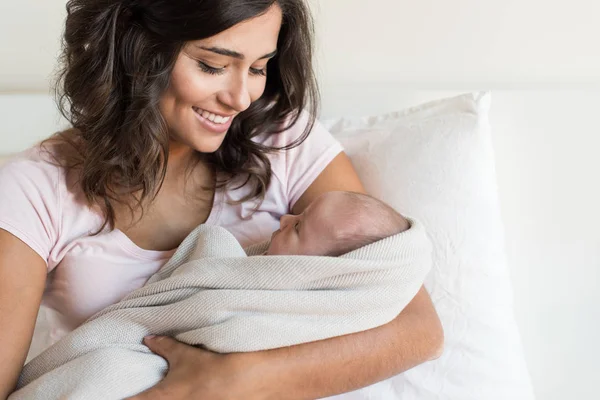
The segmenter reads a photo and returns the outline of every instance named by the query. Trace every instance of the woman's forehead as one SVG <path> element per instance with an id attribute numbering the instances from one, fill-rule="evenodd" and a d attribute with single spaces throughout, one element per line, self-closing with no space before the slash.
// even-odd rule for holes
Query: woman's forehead
<path id="1" fill-rule="evenodd" d="M 242 22 L 230 28 L 211 37 L 191 42 L 194 47 L 207 48 L 216 48 L 228 50 L 231 52 L 244 57 L 258 59 L 270 54 L 276 50 L 282 19 L 282 14 L 280 8 L 274 5 L 265 13 L 254 18 Z"/>

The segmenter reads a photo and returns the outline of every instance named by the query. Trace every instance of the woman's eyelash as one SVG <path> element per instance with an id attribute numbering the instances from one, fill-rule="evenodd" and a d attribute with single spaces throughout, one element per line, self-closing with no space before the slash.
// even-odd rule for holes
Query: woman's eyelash
<path id="1" fill-rule="evenodd" d="M 224 73 L 225 72 L 225 68 L 216 68 L 212 67 L 201 61 L 197 61 L 198 65 L 203 72 L 213 75 L 220 75 Z M 266 76 L 266 68 L 262 69 L 250 68 L 250 71 L 252 75 L 261 76 Z"/>
<path id="2" fill-rule="evenodd" d="M 223 73 L 225 69 L 223 68 L 215 68 L 208 65 L 203 62 L 199 61 L 198 62 L 199 67 L 202 71 L 212 75 L 219 75 Z"/>
<path id="3" fill-rule="evenodd" d="M 254 75 L 262 76 L 266 76 L 266 66 L 264 69 L 260 69 L 250 68 L 251 73 Z"/>

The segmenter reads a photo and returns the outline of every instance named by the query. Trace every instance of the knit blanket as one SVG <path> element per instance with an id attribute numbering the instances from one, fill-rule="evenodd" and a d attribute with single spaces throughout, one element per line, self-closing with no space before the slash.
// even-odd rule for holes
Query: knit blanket
<path id="1" fill-rule="evenodd" d="M 210 350 L 221 353 L 258 351 L 305 343 L 366 330 L 385 324 L 395 318 L 417 293 L 431 267 L 431 245 L 421 223 L 411 219 L 411 228 L 403 233 L 390 237 L 338 257 L 300 256 L 263 256 L 267 243 L 244 250 L 232 235 L 223 228 L 201 225 L 188 236 L 171 259 L 141 288 L 133 292 L 121 301 L 103 310 L 24 366 L 16 391 L 9 400 L 32 399 L 120 399 L 137 394 L 157 384 L 166 375 L 167 362 L 142 344 L 143 337 L 150 334 L 171 336 L 189 345 L 202 345 Z"/>

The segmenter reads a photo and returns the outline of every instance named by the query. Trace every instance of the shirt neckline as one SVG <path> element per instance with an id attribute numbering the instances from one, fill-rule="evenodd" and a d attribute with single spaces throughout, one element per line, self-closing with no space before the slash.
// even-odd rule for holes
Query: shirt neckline
<path id="1" fill-rule="evenodd" d="M 114 234 L 118 243 L 120 244 L 122 248 L 137 257 L 153 261 L 159 260 L 172 257 L 179 247 L 169 250 L 155 250 L 145 249 L 139 246 L 129 238 L 130 237 L 118 228 L 114 228 L 110 233 Z M 208 217 L 204 224 L 214 226 L 218 224 L 223 207 L 223 200 L 224 192 L 223 188 L 216 188 L 214 194 L 212 207 Z"/>

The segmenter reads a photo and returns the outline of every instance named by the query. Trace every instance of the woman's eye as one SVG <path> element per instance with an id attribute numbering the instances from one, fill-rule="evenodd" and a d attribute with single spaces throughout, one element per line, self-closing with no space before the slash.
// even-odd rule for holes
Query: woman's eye
<path id="1" fill-rule="evenodd" d="M 297 230 L 295 231 L 299 233 L 299 227 L 300 223 L 298 222 L 296 222 L 294 226 L 294 229 Z"/>
<path id="2" fill-rule="evenodd" d="M 250 72 L 252 75 L 261 76 L 266 76 L 267 72 L 267 68 L 265 67 L 262 69 L 250 68 Z"/>
<path id="3" fill-rule="evenodd" d="M 220 75 L 224 73 L 225 72 L 225 68 L 218 68 L 212 67 L 205 63 L 200 61 L 197 61 L 198 65 L 203 72 L 213 75 Z"/>

